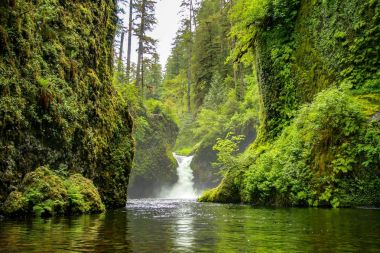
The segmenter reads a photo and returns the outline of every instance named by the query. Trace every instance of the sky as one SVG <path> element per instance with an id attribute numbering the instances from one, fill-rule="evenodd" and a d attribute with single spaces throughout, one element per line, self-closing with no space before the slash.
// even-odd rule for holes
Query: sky
<path id="1" fill-rule="evenodd" d="M 157 50 L 160 57 L 160 62 L 163 68 L 165 67 L 167 59 L 170 54 L 173 40 L 178 29 L 180 24 L 180 15 L 178 14 L 180 9 L 180 0 L 157 0 L 156 11 L 157 24 L 153 32 L 149 35 L 154 38 L 158 40 Z M 137 63 L 137 38 L 133 36 L 132 41 L 132 61 Z M 127 39 L 125 39 L 123 54 L 125 59 L 127 53 Z M 127 25 L 128 23 L 128 13 L 126 13 L 123 18 L 124 20 L 124 24 Z M 124 8 L 127 10 L 129 8 Z"/>
<path id="2" fill-rule="evenodd" d="M 178 13 L 180 9 L 180 0 L 158 0 L 156 11 L 156 15 L 158 23 L 155 29 L 152 34 L 152 37 L 158 39 L 159 41 L 157 49 L 160 56 L 160 60 L 163 67 L 166 65 L 166 61 L 170 54 L 173 40 L 178 29 L 180 24 L 180 18 Z"/>

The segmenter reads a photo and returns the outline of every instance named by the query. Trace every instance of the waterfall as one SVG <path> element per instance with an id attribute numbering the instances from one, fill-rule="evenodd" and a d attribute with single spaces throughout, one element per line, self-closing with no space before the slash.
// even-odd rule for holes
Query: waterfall
<path id="1" fill-rule="evenodd" d="M 164 198 L 175 199 L 193 199 L 197 197 L 193 186 L 194 186 L 193 180 L 194 178 L 192 170 L 190 166 L 193 156 L 181 156 L 174 153 L 173 154 L 178 164 L 177 170 L 178 180 L 174 186 L 170 189 L 162 189 L 160 196 Z"/>

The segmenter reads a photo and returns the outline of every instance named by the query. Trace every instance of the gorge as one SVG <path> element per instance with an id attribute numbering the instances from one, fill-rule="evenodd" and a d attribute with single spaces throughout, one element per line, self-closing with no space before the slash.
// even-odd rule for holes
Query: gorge
<path id="1" fill-rule="evenodd" d="M 0 247 L 10 252 L 58 252 L 63 250 L 101 252 L 201 252 L 334 251 L 376 251 L 380 246 L 380 95 L 380 3 L 374 0 L 223 0 L 181 0 L 176 6 L 178 13 L 171 13 L 174 3 L 169 0 L 0 0 Z M 164 58 L 159 40 L 166 39 L 174 28 L 169 57 Z M 159 26 L 160 34 L 152 32 Z"/>

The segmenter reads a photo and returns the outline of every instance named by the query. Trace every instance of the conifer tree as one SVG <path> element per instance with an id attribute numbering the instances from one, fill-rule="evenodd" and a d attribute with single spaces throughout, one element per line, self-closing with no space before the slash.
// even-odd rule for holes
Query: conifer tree
<path id="1" fill-rule="evenodd" d="M 187 51 L 187 87 L 187 108 L 189 114 L 191 111 L 191 76 L 192 78 L 191 69 L 192 50 L 193 42 L 193 26 L 196 26 L 195 16 L 194 9 L 193 0 L 182 0 L 182 2 L 180 6 L 181 7 L 181 11 L 184 16 L 182 20 L 182 33 L 185 40 Z"/>
<path id="2" fill-rule="evenodd" d="M 156 52 L 156 43 L 158 42 L 147 34 L 152 31 L 156 23 L 155 10 L 156 1 L 152 0 L 136 0 L 134 4 L 136 13 L 136 20 L 139 21 L 135 25 L 134 31 L 138 39 L 138 45 L 137 54 L 138 52 L 136 79 L 136 86 L 140 89 L 141 97 L 144 97 L 144 61 L 144 57 L 153 56 Z"/>
<path id="3" fill-rule="evenodd" d="M 128 43 L 127 60 L 126 73 L 127 83 L 131 82 L 130 81 L 131 71 L 131 58 L 132 40 L 133 21 L 133 0 L 130 0 L 129 5 L 129 10 L 128 33 Z"/>

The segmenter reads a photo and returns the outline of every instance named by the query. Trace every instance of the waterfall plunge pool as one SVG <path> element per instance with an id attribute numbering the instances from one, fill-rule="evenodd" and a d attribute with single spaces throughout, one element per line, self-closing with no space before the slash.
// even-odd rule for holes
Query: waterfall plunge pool
<path id="1" fill-rule="evenodd" d="M 13 220 L 15 219 L 0 219 L 0 246 L 1 252 L 136 252 L 283 252 L 380 252 L 380 209 L 328 209 L 306 208 L 258 208 L 246 205 L 199 203 L 195 201 L 196 195 L 193 186 L 193 177 L 190 165 L 192 157 L 179 156 L 174 154 L 179 164 L 177 170 L 179 180 L 173 187 L 162 192 L 162 198 L 154 199 L 129 199 L 125 208 L 96 215 L 86 215 L 70 217 L 55 217 L 46 219 L 36 218 Z"/>
<path id="2" fill-rule="evenodd" d="M 55 217 L 47 219 L 38 218 L 23 220 L 0 220 L 0 246 L 1 252 L 137 252 L 276 252 L 379 252 L 380 246 L 380 209 L 352 209 L 282 208 L 278 209 L 260 208 L 244 205 L 237 205 L 202 203 L 198 203 L 192 200 L 146 199 L 128 200 L 126 208 L 108 212 L 98 215 L 86 215 L 70 217 Z"/>

